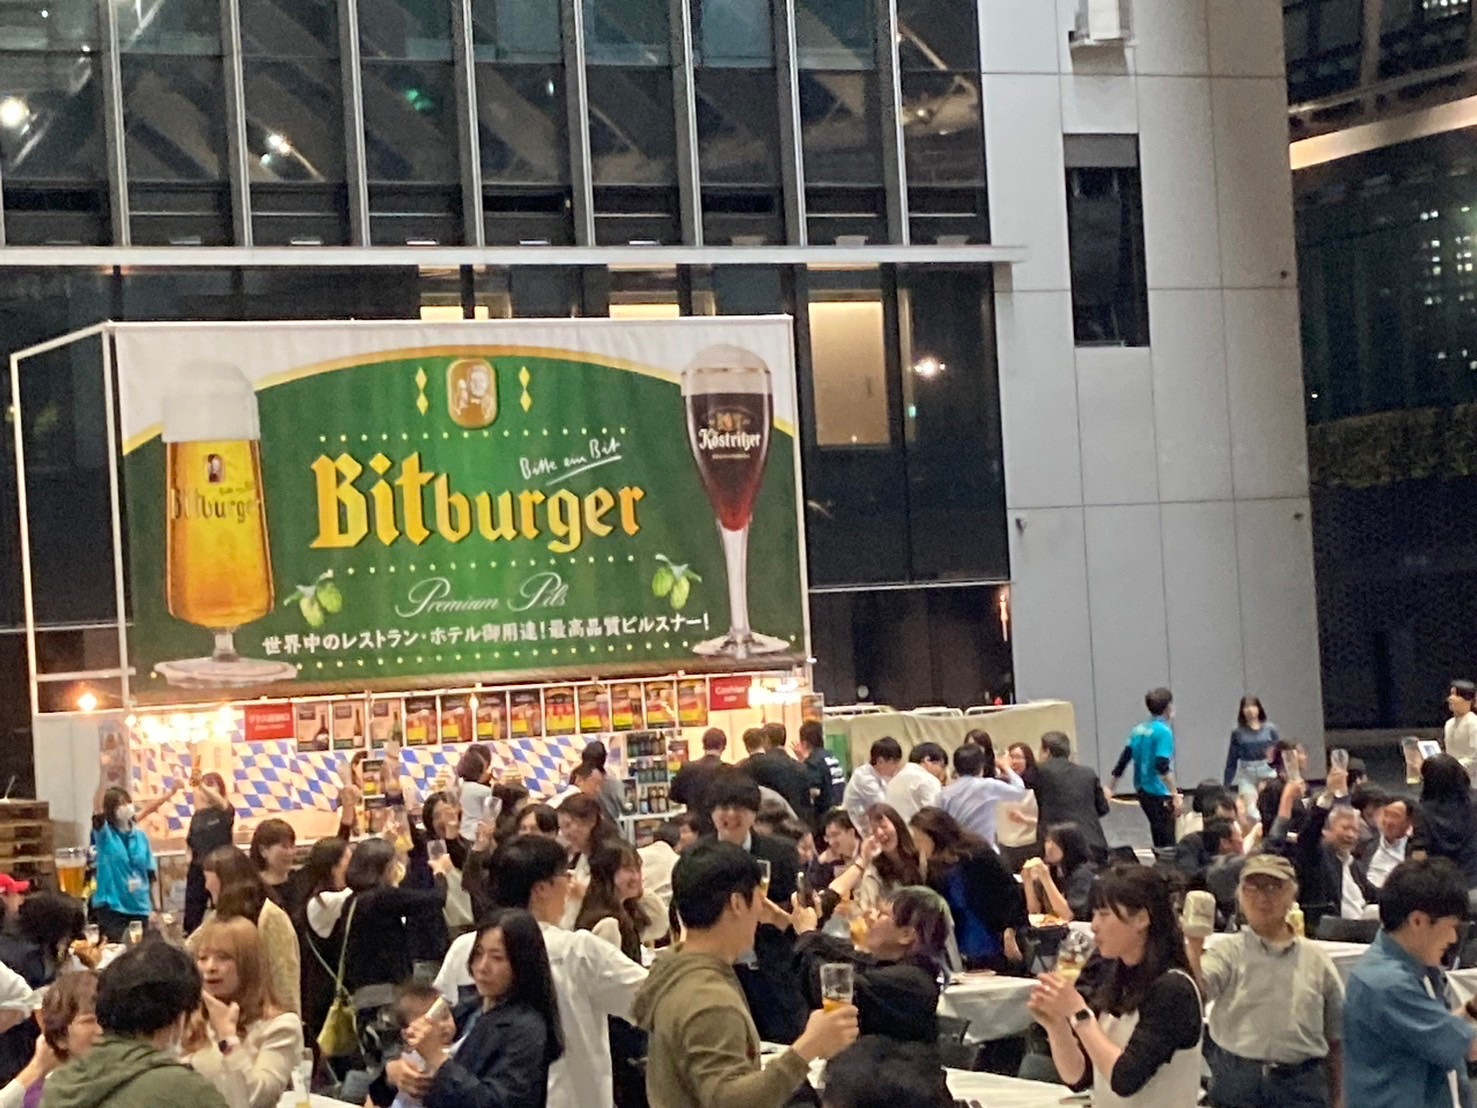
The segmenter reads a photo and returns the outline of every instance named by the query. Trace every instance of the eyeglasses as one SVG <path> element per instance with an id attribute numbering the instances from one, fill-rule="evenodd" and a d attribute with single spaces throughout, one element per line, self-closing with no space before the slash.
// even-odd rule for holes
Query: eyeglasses
<path id="1" fill-rule="evenodd" d="M 1283 890 L 1284 884 L 1281 880 L 1274 878 L 1251 878 L 1244 880 L 1241 884 L 1243 889 L 1263 895 L 1271 895 Z"/>

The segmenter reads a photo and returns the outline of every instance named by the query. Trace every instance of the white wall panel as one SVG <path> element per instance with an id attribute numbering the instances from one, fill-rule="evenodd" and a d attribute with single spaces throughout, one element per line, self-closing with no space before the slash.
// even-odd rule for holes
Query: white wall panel
<path id="1" fill-rule="evenodd" d="M 1211 74 L 1215 76 L 1284 78 L 1285 68 L 1283 25 L 1283 6 L 1280 0 L 1208 0 L 1210 63 Z"/>
<path id="2" fill-rule="evenodd" d="M 992 75 L 984 77 L 985 133 L 993 241 L 1027 247 L 1029 258 L 1012 269 L 1014 291 L 1070 288 L 1065 199 L 1065 175 L 1061 125 L 1060 87 L 1056 75 Z"/>
<path id="3" fill-rule="evenodd" d="M 1297 291 L 1293 289 L 1227 290 L 1224 294 L 1234 489 L 1238 499 L 1307 495 L 1308 472 Z"/>
<path id="4" fill-rule="evenodd" d="M 1218 79 L 1212 82 L 1213 128 L 1222 260 L 1222 284 L 1228 288 L 1294 287 L 1295 281 L 1295 251 L 1291 175 L 1286 133 L 1286 81 L 1270 79 Z"/>
<path id="5" fill-rule="evenodd" d="M 1070 296 L 1067 292 L 1017 292 L 997 295 L 996 302 L 1003 448 L 1007 504 L 1011 507 L 1051 507 L 1082 504 L 1077 391 Z"/>
<path id="6" fill-rule="evenodd" d="M 1206 75 L 1209 71 L 1209 49 L 1206 15 L 1206 0 L 1133 0 L 1134 68 L 1139 76 L 1180 75 Z"/>
<path id="7" fill-rule="evenodd" d="M 1071 701 L 1075 709 L 1080 758 L 1085 763 L 1094 764 L 1097 749 L 1093 702 L 1093 663 L 1089 626 L 1083 512 L 1080 508 L 1010 511 L 1015 678 L 1018 695 L 1023 698 L 1059 698 Z"/>
<path id="8" fill-rule="evenodd" d="M 1187 788 L 1205 779 L 1221 777 L 1237 704 L 1243 693 L 1243 667 L 1235 515 L 1235 506 L 1229 501 L 1164 505 L 1161 509 L 1170 678 L 1176 706 L 1177 766 L 1180 784 Z"/>
<path id="9" fill-rule="evenodd" d="M 1062 129 L 1065 134 L 1133 134 L 1139 130 L 1137 96 L 1134 78 L 1127 76 L 1089 76 L 1066 74 L 1061 76 L 1062 106 Z"/>
<path id="10" fill-rule="evenodd" d="M 1155 503 L 1159 498 L 1156 458 L 1153 382 L 1148 348 L 1089 347 L 1076 350 L 1084 504 Z"/>
<path id="11" fill-rule="evenodd" d="M 1225 333 L 1222 294 L 1214 290 L 1151 291 L 1149 293 L 1154 404 L 1160 499 L 1167 502 L 1230 498 L 1233 492 L 1229 406 L 1225 352 Z"/>
<path id="12" fill-rule="evenodd" d="M 1221 285 L 1221 251 L 1217 211 L 1216 162 L 1212 128 L 1210 82 L 1202 78 L 1157 78 L 1138 78 L 1140 158 L 1143 193 L 1145 246 L 1148 282 L 1150 289 L 1217 288 Z"/>
<path id="13" fill-rule="evenodd" d="M 1244 501 L 1236 504 L 1238 561 L 1242 583 L 1241 607 L 1248 692 L 1264 699 L 1269 715 L 1284 737 L 1308 743 L 1311 770 L 1322 771 L 1322 704 L 1309 501 L 1304 497 L 1280 500 Z"/>
<path id="14" fill-rule="evenodd" d="M 1148 689 L 1166 683 L 1170 677 L 1166 624 L 1163 569 L 1160 544 L 1160 510 L 1158 505 L 1085 508 L 1088 576 L 1097 733 L 1105 771 L 1109 769 L 1126 733 L 1144 717 L 1143 696 Z"/>
<path id="15" fill-rule="evenodd" d="M 980 0 L 984 69 L 985 73 L 1056 73 L 1059 69 L 1057 13 L 1054 5 L 1046 0 Z"/>

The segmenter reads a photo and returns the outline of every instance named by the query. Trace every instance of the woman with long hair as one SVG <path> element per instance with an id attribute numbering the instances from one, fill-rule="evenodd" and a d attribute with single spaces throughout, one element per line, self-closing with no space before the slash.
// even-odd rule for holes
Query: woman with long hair
<path id="1" fill-rule="evenodd" d="M 843 898 L 851 895 L 859 909 L 864 911 L 885 903 L 900 888 L 921 883 L 922 871 L 920 854 L 908 827 L 894 807 L 878 803 L 865 812 L 872 831 L 863 841 L 858 857 L 830 883 L 829 888 Z"/>
<path id="2" fill-rule="evenodd" d="M 850 963 L 854 968 L 854 997 L 862 1035 L 879 1034 L 898 1040 L 937 1043 L 938 1033 L 936 1013 L 940 992 L 939 975 L 948 968 L 948 946 L 952 931 L 949 907 L 935 891 L 919 885 L 898 889 L 889 900 L 865 912 L 850 941 L 817 931 L 817 910 L 797 904 L 793 919 L 797 935 L 796 964 L 810 1008 L 821 1008 L 820 967 L 828 963 Z"/>
<path id="3" fill-rule="evenodd" d="M 194 807 L 186 837 L 188 860 L 184 898 L 183 927 L 187 935 L 200 925 L 209 904 L 204 883 L 203 860 L 214 851 L 232 844 L 236 811 L 228 796 L 225 782 L 219 773 L 207 772 L 196 777 L 193 783 Z"/>
<path id="4" fill-rule="evenodd" d="M 371 1097 L 377 1105 L 390 1105 L 397 1090 L 428 1108 L 544 1108 L 549 1067 L 565 1053 L 558 1001 L 540 925 L 526 910 L 499 909 L 480 926 L 468 966 L 478 996 L 456 1009 L 453 1028 L 424 1016 L 411 1023 L 404 1032 L 405 1043 L 419 1058 L 393 1060 L 371 1088 Z M 448 1050 L 459 1039 L 454 1055 Z"/>
<path id="5" fill-rule="evenodd" d="M 268 976 L 262 938 L 249 919 L 237 917 L 211 919 L 196 933 L 195 960 L 202 979 L 205 1019 L 192 1026 L 187 1063 L 219 1089 L 229 1102 L 250 1108 L 273 1108 L 286 1090 L 304 1045 L 303 1025 L 298 1015 L 281 1007 L 275 996 Z"/>
<path id="6" fill-rule="evenodd" d="M 926 876 L 926 883 L 946 900 L 953 916 L 957 943 L 966 968 L 1004 969 L 1008 964 L 1022 961 L 1015 935 L 1029 924 L 1022 890 L 988 843 L 963 828 L 953 817 L 937 808 L 923 808 L 913 818 L 910 825 Z"/>
<path id="7" fill-rule="evenodd" d="M 297 914 L 304 892 L 300 872 L 293 869 L 296 853 L 296 833 L 291 824 L 279 818 L 269 818 L 261 822 L 253 832 L 248 854 L 262 879 L 269 898 L 292 917 Z"/>
<path id="8" fill-rule="evenodd" d="M 301 1013 L 301 965 L 297 937 L 290 918 L 267 894 L 267 889 L 259 873 L 247 855 L 237 848 L 227 846 L 212 852 L 204 861 L 206 888 L 213 907 L 206 920 L 243 918 L 259 927 L 268 962 L 268 972 L 274 994 L 285 1009 L 295 1014 Z M 198 951 L 198 929 L 187 941 L 187 947 L 193 954 Z"/>
<path id="9" fill-rule="evenodd" d="M 445 844 L 455 870 L 462 871 L 472 845 L 459 836 L 463 816 L 461 806 L 455 797 L 446 792 L 436 792 L 427 798 L 422 809 L 422 821 L 428 841 L 439 841 Z"/>
<path id="10" fill-rule="evenodd" d="M 1470 793 L 1471 785 L 1466 769 L 1454 756 L 1443 753 L 1427 758 L 1421 766 L 1422 791 L 1414 817 L 1414 825 L 1407 851 L 1410 857 L 1434 856 L 1449 858 L 1461 870 L 1469 888 L 1477 888 L 1477 824 Z"/>
<path id="11" fill-rule="evenodd" d="M 1279 742 L 1278 729 L 1268 719 L 1263 704 L 1257 696 L 1243 696 L 1238 707 L 1237 723 L 1231 735 L 1224 775 L 1224 786 L 1236 788 L 1249 805 L 1261 784 L 1278 775 L 1271 763 L 1271 753 Z"/>
<path id="12" fill-rule="evenodd" d="M 1086 837 L 1076 824 L 1063 823 L 1050 826 L 1045 833 L 1042 859 L 1029 862 L 1021 873 L 1028 914 L 1049 913 L 1062 920 L 1087 921 L 1091 919 L 1091 896 L 1096 878 Z"/>
<path id="13" fill-rule="evenodd" d="M 591 931 L 622 951 L 631 960 L 641 963 L 643 942 L 656 942 L 667 933 L 666 914 L 659 901 L 646 897 L 643 887 L 641 857 L 633 846 L 621 839 L 612 839 L 594 851 L 589 862 L 590 881 L 574 929 Z"/>
<path id="14" fill-rule="evenodd" d="M 1094 891 L 1092 926 L 1100 960 L 1098 984 L 1085 999 L 1070 982 L 1054 974 L 1042 974 L 1027 1006 L 1047 1033 L 1053 1061 L 1064 1082 L 1078 1089 L 1093 1087 L 1092 1103 L 1100 1108 L 1155 1108 L 1196 1104 L 1200 1094 L 1203 1013 L 1167 880 L 1149 867 L 1125 866 L 1103 875 Z"/>
<path id="15" fill-rule="evenodd" d="M 1008 747 L 1008 759 L 1012 769 L 1021 779 L 1028 791 L 1024 799 L 1019 801 L 1000 801 L 996 808 L 996 844 L 1004 861 L 1012 872 L 1018 872 L 1026 861 L 1037 854 L 1038 823 L 1039 811 L 1034 792 L 1036 776 L 1036 756 L 1030 745 L 1023 743 L 1014 743 Z"/>
<path id="16" fill-rule="evenodd" d="M 567 910 L 561 926 L 572 930 L 579 911 L 583 890 L 588 888 L 590 877 L 589 859 L 593 852 L 618 836 L 617 829 L 608 822 L 599 800 L 580 794 L 566 797 L 557 810 L 559 836 L 569 854 L 572 889 Z"/>
<path id="17" fill-rule="evenodd" d="M 304 893 L 303 910 L 294 918 L 300 949 L 302 1011 L 307 1038 L 314 1040 L 321 1029 L 333 999 L 333 969 L 338 965 L 343 943 L 342 908 L 350 894 L 345 881 L 353 847 L 349 842 L 338 838 L 322 839 L 314 844 L 301 871 Z"/>

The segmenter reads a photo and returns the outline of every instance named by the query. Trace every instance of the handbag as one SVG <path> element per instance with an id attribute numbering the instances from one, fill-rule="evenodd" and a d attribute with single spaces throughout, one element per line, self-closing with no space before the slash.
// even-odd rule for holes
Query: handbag
<path id="1" fill-rule="evenodd" d="M 345 967 L 354 914 L 358 904 L 357 899 L 350 906 L 337 972 L 333 971 L 309 937 L 308 945 L 320 963 L 334 978 L 334 997 L 316 1041 L 322 1056 L 326 1058 L 344 1057 L 356 1053 L 359 1044 L 355 1009 L 344 984 Z"/>

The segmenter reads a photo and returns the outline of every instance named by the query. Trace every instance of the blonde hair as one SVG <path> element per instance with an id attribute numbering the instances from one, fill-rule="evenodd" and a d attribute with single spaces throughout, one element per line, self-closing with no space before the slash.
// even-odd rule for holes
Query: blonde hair
<path id="1" fill-rule="evenodd" d="M 272 992 L 260 935 L 256 923 L 243 917 L 221 919 L 217 917 L 200 927 L 195 945 L 196 964 L 209 952 L 220 953 L 230 958 L 235 964 L 238 981 L 237 992 L 230 999 L 240 1006 L 238 1029 L 243 1035 L 255 1022 L 278 1015 L 281 1010 Z"/>

